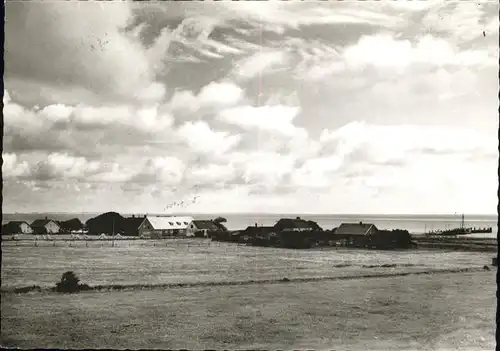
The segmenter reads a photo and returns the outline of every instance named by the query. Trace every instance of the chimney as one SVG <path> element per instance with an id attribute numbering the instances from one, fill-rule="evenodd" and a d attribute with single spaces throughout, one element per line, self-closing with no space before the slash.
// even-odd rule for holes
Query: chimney
<path id="1" fill-rule="evenodd" d="M 255 227 L 258 227 L 258 225 L 259 224 L 255 223 Z"/>
<path id="2" fill-rule="evenodd" d="M 132 218 L 135 218 L 135 215 L 133 213 Z"/>
<path id="3" fill-rule="evenodd" d="M 300 217 L 296 217 L 297 221 L 298 220 L 302 219 Z"/>
<path id="4" fill-rule="evenodd" d="M 49 219 L 47 218 L 49 217 L 45 216 L 45 220 Z"/>
<path id="5" fill-rule="evenodd" d="M 359 223 L 362 227 L 363 223 L 361 220 Z"/>

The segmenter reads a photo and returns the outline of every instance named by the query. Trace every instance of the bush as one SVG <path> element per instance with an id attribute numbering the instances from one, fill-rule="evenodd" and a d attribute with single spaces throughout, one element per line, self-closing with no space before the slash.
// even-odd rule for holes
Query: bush
<path id="1" fill-rule="evenodd" d="M 80 284 L 79 278 L 71 271 L 67 271 L 61 276 L 61 281 L 56 284 L 55 291 L 63 293 L 72 293 L 84 290 L 88 290 L 91 288 L 86 284 Z"/>

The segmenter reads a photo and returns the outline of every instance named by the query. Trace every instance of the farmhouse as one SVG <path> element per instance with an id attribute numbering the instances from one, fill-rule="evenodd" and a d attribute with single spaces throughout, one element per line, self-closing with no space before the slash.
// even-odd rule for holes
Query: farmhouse
<path id="1" fill-rule="evenodd" d="M 188 231 L 188 235 L 196 235 L 201 234 L 205 237 L 208 237 L 210 233 L 216 232 L 220 230 L 219 228 L 213 221 L 209 220 L 194 220 L 190 223 Z"/>
<path id="2" fill-rule="evenodd" d="M 177 236 L 187 236 L 193 234 L 188 230 L 193 219 L 192 217 L 184 216 L 146 216 L 147 219 L 151 225 L 151 229 L 143 229 L 142 234 L 146 236 L 156 237 Z"/>
<path id="3" fill-rule="evenodd" d="M 6 224 L 2 225 L 2 234 L 29 234 L 33 233 L 33 231 L 31 227 L 27 222 L 23 221 L 11 221 Z"/>
<path id="4" fill-rule="evenodd" d="M 373 224 L 360 222 L 358 223 L 342 223 L 335 231 L 335 236 L 337 239 L 341 239 L 345 240 L 348 245 L 352 245 L 358 247 L 364 247 L 368 242 L 371 236 L 378 232 L 377 227 Z"/>
<path id="5" fill-rule="evenodd" d="M 33 233 L 38 234 L 48 234 L 59 233 L 60 229 L 60 226 L 56 221 L 48 219 L 47 220 L 47 216 L 45 219 L 38 219 L 34 221 L 31 225 L 31 227 L 33 231 Z"/>
<path id="6" fill-rule="evenodd" d="M 275 224 L 274 229 L 279 232 L 295 231 L 309 231 L 322 230 L 316 222 L 312 221 L 308 221 L 304 220 L 298 217 L 294 219 L 286 218 L 281 219 Z"/>

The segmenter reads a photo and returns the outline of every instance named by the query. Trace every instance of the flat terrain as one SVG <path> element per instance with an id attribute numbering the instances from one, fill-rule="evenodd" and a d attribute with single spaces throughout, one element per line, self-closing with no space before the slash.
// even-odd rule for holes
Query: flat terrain
<path id="1" fill-rule="evenodd" d="M 74 295 L 59 295 L 50 293 L 2 294 L 1 307 L 1 339 L 4 346 L 55 348 L 134 348 L 243 349 L 248 348 L 285 349 L 400 350 L 494 350 L 495 310 L 495 272 L 480 272 L 365 279 L 358 280 L 240 286 L 185 288 L 112 292 L 87 292 Z"/>
<path id="2" fill-rule="evenodd" d="M 254 247 L 192 239 L 155 240 L 116 241 L 114 248 L 109 241 L 85 242 L 81 241 L 69 242 L 60 241 L 55 243 L 41 241 L 35 246 L 34 242 L 2 242 L 2 289 L 36 285 L 43 287 L 52 287 L 65 271 L 72 270 L 81 278 L 82 282 L 92 285 L 121 284 L 152 284 L 236 281 L 316 277 L 334 277 L 371 274 L 426 271 L 436 269 L 445 269 L 479 267 L 491 263 L 492 253 L 443 251 L 439 250 L 383 251 L 344 249 L 290 250 L 285 249 Z M 379 267 L 388 264 L 397 266 L 393 267 Z"/>

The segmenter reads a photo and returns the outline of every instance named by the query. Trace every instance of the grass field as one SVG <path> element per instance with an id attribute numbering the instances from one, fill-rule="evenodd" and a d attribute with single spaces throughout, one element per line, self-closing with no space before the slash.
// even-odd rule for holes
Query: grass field
<path id="1" fill-rule="evenodd" d="M 87 292 L 74 295 L 58 295 L 50 293 L 20 294 L 2 294 L 1 307 L 1 341 L 4 346 L 52 348 L 78 348 L 241 349 L 258 348 L 273 349 L 410 350 L 494 350 L 495 302 L 495 272 L 474 273 L 442 274 L 343 281 L 330 281 L 276 285 L 268 285 L 167 289 L 162 290 L 117 292 Z"/>
<path id="2" fill-rule="evenodd" d="M 92 285 L 105 284 L 154 284 L 257 280 L 290 278 L 350 276 L 360 274 L 410 272 L 426 270 L 471 267 L 480 267 L 491 262 L 492 253 L 420 250 L 408 251 L 382 251 L 343 249 L 293 250 L 244 246 L 228 243 L 212 242 L 208 240 L 185 239 L 173 240 L 154 240 L 118 241 L 113 248 L 110 242 L 57 242 L 55 247 L 51 242 L 40 242 L 37 247 L 31 242 L 2 242 L 2 289 L 35 285 L 46 287 L 54 286 L 64 271 L 72 270 L 81 278 L 82 282 Z M 363 266 L 379 266 L 385 264 L 396 264 L 396 267 L 374 267 L 368 268 Z"/>

